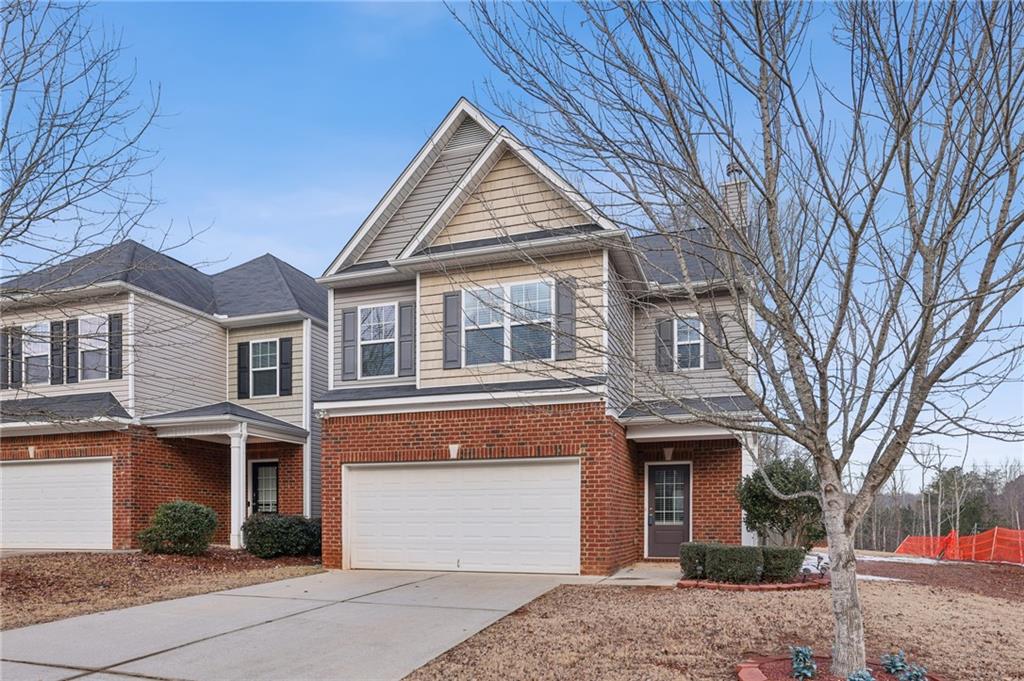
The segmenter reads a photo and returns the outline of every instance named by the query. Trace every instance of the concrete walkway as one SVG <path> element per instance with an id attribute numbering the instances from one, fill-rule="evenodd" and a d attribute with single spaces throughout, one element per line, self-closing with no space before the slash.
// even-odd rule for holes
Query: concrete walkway
<path id="1" fill-rule="evenodd" d="M 75 679 L 94 681 L 131 678 L 208 680 L 335 679 L 399 679 L 512 611 L 562 583 L 600 583 L 601 578 L 540 575 L 379 571 L 346 571 L 321 574 L 66 619 L 0 633 L 0 677 L 5 681 Z"/>

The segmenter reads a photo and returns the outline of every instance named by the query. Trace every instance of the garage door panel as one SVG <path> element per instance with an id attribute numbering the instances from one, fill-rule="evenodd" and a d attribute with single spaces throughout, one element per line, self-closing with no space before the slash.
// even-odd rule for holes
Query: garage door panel
<path id="1" fill-rule="evenodd" d="M 71 459 L 58 461 L 7 462 L 0 465 L 0 545 L 15 548 L 60 548 L 109 549 L 112 545 L 112 461 L 108 459 Z"/>
<path id="2" fill-rule="evenodd" d="M 371 568 L 578 573 L 579 567 L 579 461 L 575 460 L 466 463 L 356 467 L 347 470 L 344 490 L 346 546 L 352 568 Z"/>

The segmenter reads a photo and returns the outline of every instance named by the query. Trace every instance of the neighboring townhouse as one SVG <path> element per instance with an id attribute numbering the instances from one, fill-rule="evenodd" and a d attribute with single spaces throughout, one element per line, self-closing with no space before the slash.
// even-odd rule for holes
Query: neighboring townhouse
<path id="1" fill-rule="evenodd" d="M 314 403 L 322 421 L 323 553 L 326 567 L 606 574 L 641 558 L 676 558 L 681 541 L 751 542 L 743 527 L 734 489 L 752 462 L 729 431 L 683 418 L 670 424 L 656 412 L 660 393 L 634 367 L 651 367 L 669 387 L 678 371 L 678 390 L 740 412 L 745 407 L 712 347 L 706 346 L 673 290 L 682 274 L 663 238 L 634 239 L 606 219 L 532 151 L 466 101 L 461 99 L 401 174 L 318 281 L 329 289 L 329 390 Z M 722 319 L 723 332 L 733 338 L 738 330 Z M 649 249 L 651 258 L 637 258 L 634 248 Z"/>
<path id="2" fill-rule="evenodd" d="M 130 240 L 3 283 L 0 377 L 0 545 L 9 548 L 130 548 L 160 503 L 181 499 L 207 504 L 218 513 L 216 541 L 241 546 L 240 525 L 253 511 L 320 515 L 320 430 L 311 405 L 327 388 L 327 292 L 307 275 L 268 254 L 211 276 Z"/>

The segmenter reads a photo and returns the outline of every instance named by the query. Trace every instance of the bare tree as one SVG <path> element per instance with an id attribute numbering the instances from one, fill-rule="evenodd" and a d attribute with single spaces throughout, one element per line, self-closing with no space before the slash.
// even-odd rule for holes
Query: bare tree
<path id="1" fill-rule="evenodd" d="M 0 12 L 2 43 L 0 64 L 0 269 L 6 277 L 38 271 L 73 256 L 121 241 L 131 235 L 154 203 L 147 184 L 154 153 L 143 146 L 143 138 L 156 117 L 158 93 L 152 92 L 148 102 L 138 102 L 134 71 L 124 61 L 120 42 L 89 22 L 84 4 L 65 5 L 19 0 L 5 4 Z M 5 298 L 16 293 L 7 290 Z"/>
<path id="2" fill-rule="evenodd" d="M 656 239 L 681 275 L 638 298 L 635 304 L 696 310 L 703 342 L 721 358 L 722 368 L 751 408 L 742 416 L 674 382 L 631 355 L 631 337 L 599 343 L 581 333 L 577 342 L 620 363 L 631 362 L 633 403 L 666 420 L 703 421 L 744 434 L 781 435 L 805 449 L 815 463 L 821 489 L 810 493 L 822 503 L 832 567 L 833 671 L 843 677 L 866 665 L 853 538 L 873 501 L 916 438 L 971 433 L 1012 440 L 1021 437 L 1021 422 L 992 420 L 979 408 L 997 387 L 1020 376 L 1023 321 L 1013 303 L 1024 286 L 1020 176 L 1024 137 L 1024 70 L 1021 8 L 1015 4 L 871 4 L 848 2 L 829 7 L 780 3 L 513 5 L 476 2 L 467 10 L 454 9 L 488 58 L 522 95 L 491 94 L 503 114 L 564 173 L 577 179 L 608 217 L 628 230 L 650 281 L 667 268 L 665 256 L 650 256 Z M 866 466 L 856 482 L 847 473 L 855 460 Z"/>

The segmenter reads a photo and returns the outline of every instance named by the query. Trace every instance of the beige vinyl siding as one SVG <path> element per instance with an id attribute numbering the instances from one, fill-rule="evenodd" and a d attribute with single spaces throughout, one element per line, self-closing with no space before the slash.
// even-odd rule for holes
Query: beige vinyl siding
<path id="1" fill-rule="evenodd" d="M 478 381 L 497 382 L 577 377 L 583 375 L 597 375 L 603 373 L 603 259 L 601 250 L 559 257 L 536 263 L 517 262 L 473 268 L 445 273 L 422 274 L 420 285 L 420 387 L 467 384 Z M 567 275 L 577 279 L 577 359 L 561 361 L 536 361 L 482 365 L 444 370 L 442 352 L 443 294 L 452 291 L 541 279 L 553 280 Z"/>
<path id="2" fill-rule="evenodd" d="M 480 152 L 483 146 L 473 145 L 459 147 L 442 152 L 366 250 L 359 258 L 357 262 L 371 262 L 385 260 L 395 257 L 408 243 L 431 214 L 456 184 Z"/>
<path id="3" fill-rule="evenodd" d="M 414 281 L 370 287 L 365 287 L 350 289 L 334 289 L 331 293 L 334 297 L 334 304 L 333 334 L 334 346 L 331 350 L 334 358 L 334 385 L 336 389 L 348 387 L 364 387 L 399 384 L 407 384 L 415 382 L 415 377 L 366 378 L 353 381 L 342 381 L 342 317 L 344 309 L 364 305 L 387 304 L 406 301 L 416 301 L 416 285 Z"/>
<path id="4" fill-rule="evenodd" d="M 137 416 L 143 416 L 168 412 L 224 401 L 226 397 L 224 375 L 225 330 L 215 321 L 136 293 L 134 317 L 136 347 L 134 364 L 135 390 Z"/>
<path id="5" fill-rule="evenodd" d="M 227 399 L 246 407 L 285 421 L 303 428 L 303 363 L 302 348 L 303 322 L 288 323 L 229 330 L 228 344 Z M 286 396 L 251 397 L 246 399 L 238 399 L 237 388 L 237 347 L 239 343 L 263 340 L 279 339 L 285 337 L 292 337 L 292 395 Z"/>
<path id="6" fill-rule="evenodd" d="M 441 245 L 583 224 L 591 222 L 512 152 L 508 150 L 491 170 L 454 216 L 433 240 L 432 245 Z"/>
<path id="7" fill-rule="evenodd" d="M 613 266 L 609 262 L 608 301 L 608 367 L 607 402 L 609 410 L 617 414 L 633 401 L 633 372 L 635 363 L 633 329 L 633 313 L 627 291 Z"/>
<path id="8" fill-rule="evenodd" d="M 635 380 L 635 393 L 638 399 L 655 400 L 665 399 L 665 393 L 683 398 L 694 397 L 698 395 L 706 397 L 738 395 L 739 391 L 724 369 L 709 370 L 693 369 L 662 373 L 657 372 L 655 365 L 656 339 L 655 334 L 655 321 L 659 318 L 696 314 L 691 303 L 681 302 L 653 304 L 645 303 L 635 310 L 635 325 L 637 368 Z M 745 355 L 746 345 L 741 324 L 735 320 L 735 307 L 724 299 L 719 310 L 723 317 L 723 328 L 734 354 Z"/>
<path id="9" fill-rule="evenodd" d="M 328 389 L 328 341 L 326 329 L 316 324 L 311 324 L 311 380 L 312 390 L 308 407 L 310 415 L 311 450 L 310 454 L 311 514 L 315 518 L 321 515 L 321 422 L 313 412 L 313 402 L 321 397 Z"/>
<path id="10" fill-rule="evenodd" d="M 40 322 L 63 321 L 91 316 L 104 316 L 117 313 L 123 314 L 123 347 L 124 369 L 123 378 L 115 380 L 100 379 L 60 385 L 40 384 L 25 385 L 17 389 L 10 389 L 0 392 L 0 400 L 23 399 L 81 393 L 111 392 L 126 410 L 130 407 L 129 395 L 128 344 L 131 340 L 128 335 L 128 294 L 120 294 L 91 298 L 86 301 L 67 302 L 44 307 L 34 308 L 29 307 L 15 310 L 5 310 L 0 318 L 3 327 L 14 326 L 27 326 Z"/>

